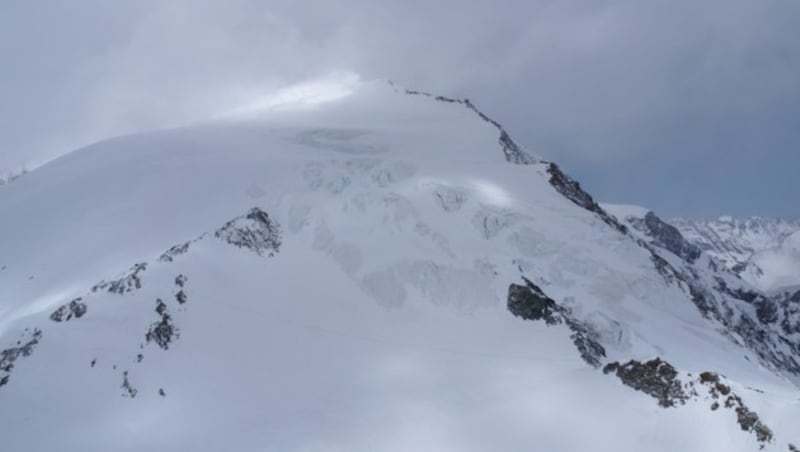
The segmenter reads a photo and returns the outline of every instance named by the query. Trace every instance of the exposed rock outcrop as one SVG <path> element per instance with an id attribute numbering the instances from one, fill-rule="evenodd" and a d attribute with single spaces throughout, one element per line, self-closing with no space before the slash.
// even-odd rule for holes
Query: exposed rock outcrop
<path id="1" fill-rule="evenodd" d="M 255 206 L 246 215 L 233 219 L 215 232 L 215 236 L 225 242 L 238 247 L 248 249 L 260 255 L 272 256 L 279 251 L 281 244 L 281 234 L 279 225 L 269 217 L 267 213 Z"/>
<path id="2" fill-rule="evenodd" d="M 773 437 L 773 433 L 771 429 L 762 422 L 758 414 L 748 408 L 737 394 L 733 393 L 729 385 L 724 384 L 718 374 L 711 372 L 704 372 L 700 374 L 698 381 L 709 388 L 709 393 L 714 400 L 712 407 L 715 405 L 719 407 L 718 399 L 724 399 L 724 407 L 735 411 L 737 417 L 737 421 L 742 430 L 753 433 L 763 449 L 765 443 L 772 441 Z"/>
<path id="3" fill-rule="evenodd" d="M 405 93 L 411 95 L 416 95 L 430 97 L 441 102 L 453 103 L 462 105 L 474 112 L 483 120 L 491 124 L 498 129 L 499 133 L 498 141 L 504 154 L 506 160 L 511 163 L 518 164 L 533 164 L 537 162 L 536 158 L 525 151 L 510 136 L 500 123 L 491 118 L 480 110 L 468 99 L 460 99 L 441 96 L 436 96 L 430 93 L 406 89 Z"/>
<path id="4" fill-rule="evenodd" d="M 652 238 L 654 245 L 667 250 L 688 262 L 693 263 L 701 254 L 701 249 L 696 245 L 686 240 L 677 228 L 665 222 L 652 211 L 646 214 L 644 218 L 633 218 L 629 219 L 632 226 L 643 233 Z"/>
<path id="5" fill-rule="evenodd" d="M 606 355 L 605 350 L 598 341 L 598 336 L 589 325 L 582 322 L 573 316 L 568 307 L 560 306 L 551 298 L 544 294 L 540 287 L 525 278 L 525 285 L 511 284 L 508 291 L 507 307 L 512 314 L 526 320 L 544 320 L 546 324 L 550 326 L 564 324 L 572 331 L 571 338 L 584 361 L 596 368 L 600 367 L 603 359 Z"/>
<path id="6" fill-rule="evenodd" d="M 82 297 L 78 297 L 67 304 L 61 306 L 50 314 L 50 319 L 56 322 L 68 321 L 73 318 L 80 318 L 85 315 L 88 309 L 86 304 L 82 302 Z"/>
<path id="7" fill-rule="evenodd" d="M 549 162 L 547 170 L 550 175 L 549 182 L 557 191 L 569 200 L 587 210 L 595 213 L 607 224 L 623 234 L 627 234 L 627 228 L 610 215 L 585 191 L 581 187 L 579 183 L 565 174 L 555 163 Z"/>
<path id="8" fill-rule="evenodd" d="M 23 332 L 22 338 L 17 341 L 15 345 L 0 351 L 0 387 L 4 386 L 9 382 L 11 373 L 17 360 L 22 357 L 27 357 L 31 355 L 42 336 L 42 331 L 38 329 L 31 330 L 26 328 Z"/>
<path id="9" fill-rule="evenodd" d="M 194 240 L 188 241 L 181 244 L 175 245 L 166 251 L 157 259 L 161 262 L 173 262 L 174 258 L 180 255 L 187 253 L 190 247 Z"/>
<path id="10" fill-rule="evenodd" d="M 610 363 L 603 368 L 604 374 L 614 373 L 625 385 L 649 395 L 657 400 L 659 405 L 663 407 L 672 407 L 683 404 L 689 399 L 689 395 L 684 391 L 683 385 L 678 377 L 678 372 L 673 366 L 659 358 L 655 358 L 645 362 L 631 360 L 623 364 L 615 362 Z"/>
<path id="11" fill-rule="evenodd" d="M 129 380 L 128 375 L 128 371 L 124 371 L 122 375 L 123 375 L 123 381 L 120 387 L 123 391 L 123 397 L 135 398 L 139 391 L 134 387 L 132 385 Z"/>
<path id="12" fill-rule="evenodd" d="M 111 293 L 122 294 L 140 289 L 142 285 L 140 274 L 146 270 L 148 264 L 145 262 L 135 264 L 125 275 L 118 279 L 110 282 L 102 281 L 92 287 L 91 292 L 96 292 L 106 290 Z"/>
<path id="13" fill-rule="evenodd" d="M 145 337 L 147 342 L 155 342 L 158 346 L 164 350 L 168 349 L 170 344 L 179 337 L 179 329 L 172 323 L 172 319 L 167 310 L 166 304 L 159 298 L 156 302 L 156 307 L 155 311 L 159 315 L 160 319 L 151 325 Z"/>

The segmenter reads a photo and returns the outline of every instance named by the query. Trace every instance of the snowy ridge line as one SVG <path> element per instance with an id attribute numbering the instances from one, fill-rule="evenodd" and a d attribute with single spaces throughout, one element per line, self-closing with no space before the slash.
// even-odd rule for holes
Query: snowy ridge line
<path id="1" fill-rule="evenodd" d="M 545 162 L 548 166 L 547 171 L 550 175 L 549 182 L 558 192 L 575 204 L 595 214 L 600 217 L 602 221 L 624 235 L 628 235 L 628 231 L 626 227 L 618 222 L 617 219 L 604 210 L 586 191 L 581 188 L 580 183 L 573 179 L 562 171 L 557 164 L 550 162 Z"/>
<path id="2" fill-rule="evenodd" d="M 550 175 L 549 182 L 557 191 L 574 203 L 598 215 L 605 223 L 621 232 L 626 233 L 625 227 L 619 223 L 610 215 L 586 192 L 582 189 L 579 183 L 563 172 L 556 163 L 538 159 L 526 152 L 517 144 L 500 123 L 490 117 L 480 110 L 467 98 L 452 98 L 416 90 L 405 89 L 405 94 L 429 97 L 441 102 L 460 104 L 477 114 L 482 120 L 491 124 L 499 130 L 500 134 L 499 141 L 507 161 L 514 164 L 529 165 L 540 163 L 547 165 L 547 171 Z M 395 87 L 394 83 L 389 81 L 390 86 Z"/>
<path id="3" fill-rule="evenodd" d="M 508 289 L 507 302 L 507 309 L 515 316 L 527 320 L 544 320 L 548 326 L 564 324 L 572 331 L 571 338 L 581 357 L 586 363 L 595 368 L 600 368 L 602 364 L 602 359 L 606 357 L 606 352 L 603 346 L 598 342 L 599 336 L 590 325 L 575 318 L 569 309 L 558 304 L 543 292 L 541 288 L 525 277 L 522 277 L 526 285 L 511 284 Z"/>
<path id="4" fill-rule="evenodd" d="M 566 174 L 553 162 L 540 161 L 548 166 L 549 182 L 559 193 L 575 204 L 597 215 L 602 221 L 622 234 L 630 237 L 640 246 L 649 252 L 654 266 L 668 284 L 677 284 L 686 293 L 703 315 L 722 326 L 721 330 L 735 343 L 743 344 L 757 355 L 762 364 L 772 369 L 789 373 L 800 382 L 800 341 L 788 339 L 768 325 L 778 320 L 771 312 L 768 298 L 757 294 L 748 289 L 742 289 L 736 278 L 722 277 L 703 277 L 693 263 L 701 256 L 698 247 L 685 240 L 679 230 L 663 221 L 654 214 L 627 226 L 605 210 L 573 179 Z M 464 105 L 502 132 L 500 141 L 508 162 L 516 164 L 538 163 L 514 143 L 500 124 L 483 113 L 467 99 L 456 99 L 420 91 L 405 89 L 405 94 L 429 97 L 438 101 Z M 741 301 L 750 306 L 755 305 L 757 314 L 753 320 L 746 307 L 731 308 Z M 664 250 L 679 257 L 681 264 L 672 262 L 660 254 L 659 250 Z M 652 243 L 648 242 L 629 230 L 631 227 L 645 233 Z M 506 137 L 515 146 L 507 147 L 502 137 Z M 795 314 L 785 307 L 786 319 Z M 797 330 L 800 331 L 800 313 L 797 313 Z M 712 272 L 725 273 L 712 265 Z M 522 152 L 525 157 L 518 157 L 517 151 Z M 728 283 L 720 283 L 720 278 Z M 679 270 L 677 266 L 686 267 Z"/>
<path id="5" fill-rule="evenodd" d="M 258 207 L 254 207 L 245 214 L 232 219 L 214 232 L 214 236 L 223 242 L 241 248 L 247 249 L 261 256 L 272 257 L 279 251 L 281 243 L 280 226 Z M 50 313 L 48 318 L 53 322 L 60 323 L 84 317 L 89 311 L 88 299 L 94 294 L 101 292 L 123 295 L 141 289 L 143 284 L 141 276 L 149 267 L 147 262 L 141 262 L 134 265 L 118 279 L 110 281 L 103 280 L 93 286 L 84 296 L 76 298 L 60 306 Z M 43 336 L 42 329 L 37 328 L 33 330 L 28 328 L 23 331 L 22 338 L 16 344 L 0 351 L 0 388 L 9 382 L 12 369 L 16 360 L 29 357 Z M 154 342 L 162 349 L 167 350 L 169 343 L 178 338 L 178 329 L 171 322 L 172 318 L 167 311 L 167 305 L 159 298 L 155 310 L 160 320 L 151 325 L 145 336 L 146 342 Z M 194 239 L 170 248 L 157 259 L 160 263 L 172 262 L 175 256 L 188 252 L 189 245 L 208 237 L 210 233 L 204 233 Z M 180 306 L 186 302 L 186 295 L 183 289 L 188 277 L 182 274 L 175 277 L 175 283 L 178 290 L 174 297 Z M 129 383 L 125 374 L 123 387 L 130 398 L 134 398 L 137 392 Z"/>
<path id="6" fill-rule="evenodd" d="M 259 255 L 271 257 L 280 250 L 281 242 L 281 232 L 279 224 L 271 219 L 267 213 L 255 206 L 248 212 L 229 221 L 213 232 L 214 236 L 222 241 L 240 248 L 248 249 Z M 104 280 L 92 287 L 91 292 L 106 290 L 111 293 L 124 294 L 141 288 L 142 284 L 139 274 L 147 270 L 148 262 L 142 262 L 136 264 L 118 279 L 108 282 Z M 160 255 L 157 260 L 162 263 L 170 263 L 178 256 L 187 253 L 191 245 L 207 238 L 211 234 L 206 232 L 193 239 L 171 247 Z"/>
<path id="7" fill-rule="evenodd" d="M 462 105 L 477 114 L 482 120 L 491 124 L 499 130 L 500 134 L 498 141 L 502 148 L 506 159 L 509 163 L 528 165 L 538 163 L 537 159 L 525 151 L 514 141 L 501 124 L 484 113 L 480 110 L 467 98 L 461 99 L 437 95 L 421 91 L 405 89 L 405 94 L 429 97 L 441 102 L 453 103 Z M 394 87 L 394 83 L 390 81 L 389 84 Z"/>

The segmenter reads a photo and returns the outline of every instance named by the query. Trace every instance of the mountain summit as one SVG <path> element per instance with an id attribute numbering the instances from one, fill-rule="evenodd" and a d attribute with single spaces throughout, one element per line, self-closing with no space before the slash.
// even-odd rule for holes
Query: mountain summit
<path id="1" fill-rule="evenodd" d="M 192 127 L 114 138 L 73 152 L 0 189 L 0 442 L 5 450 L 385 451 L 650 450 L 788 451 L 799 443 L 800 301 L 770 299 L 684 238 L 681 232 L 651 213 L 638 216 L 605 209 L 555 164 L 521 147 L 508 132 L 471 102 L 405 89 L 388 82 L 360 83 L 348 95 L 301 109 L 280 108 Z"/>

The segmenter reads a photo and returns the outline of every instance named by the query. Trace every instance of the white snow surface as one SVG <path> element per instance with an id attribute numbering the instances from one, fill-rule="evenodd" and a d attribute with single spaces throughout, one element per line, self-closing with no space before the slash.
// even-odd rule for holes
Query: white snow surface
<path id="1" fill-rule="evenodd" d="M 545 164 L 512 165 L 503 158 L 498 129 L 462 105 L 411 95 L 384 83 L 361 83 L 347 96 L 301 111 L 281 110 L 178 129 L 114 138 L 73 152 L 39 168 L 0 190 L 0 349 L 14 345 L 26 329 L 40 328 L 43 336 L 30 356 L 17 359 L 7 384 L 0 388 L 0 446 L 7 451 L 533 451 L 755 451 L 759 446 L 753 435 L 740 429 L 732 410 L 711 411 L 707 399 L 668 409 L 582 361 L 566 328 L 515 318 L 506 308 L 508 286 L 527 278 L 598 331 L 609 361 L 663 357 L 684 373 L 719 371 L 776 435 L 764 450 L 786 451 L 789 441 L 800 445 L 798 388 L 761 366 L 751 353 L 711 326 L 681 289 L 664 281 L 641 246 L 556 192 L 549 183 Z M 282 244 L 274 256 L 260 255 L 215 239 L 212 231 L 257 206 L 280 226 Z M 162 299 L 180 335 L 164 351 L 144 336 L 157 320 L 156 299 Z M 100 280 L 113 280 L 142 261 L 141 288 L 122 294 L 90 290 Z M 56 308 L 80 296 L 89 309 L 83 317 L 57 323 L 48 318 Z M 158 258 L 168 248 L 195 239 L 186 252 L 165 263 Z M 178 275 L 185 275 L 186 304 L 176 302 Z M 121 387 L 125 376 L 136 394 Z"/>

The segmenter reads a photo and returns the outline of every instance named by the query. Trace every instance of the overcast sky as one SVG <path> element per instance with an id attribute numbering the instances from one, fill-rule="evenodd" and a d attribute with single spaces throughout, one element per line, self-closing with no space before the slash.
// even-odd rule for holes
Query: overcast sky
<path id="1" fill-rule="evenodd" d="M 112 2 L 104 0 L 0 0 L 0 173 L 51 158 L 83 144 L 117 134 L 190 123 L 238 107 L 285 85 L 348 71 L 364 79 L 387 78 L 413 88 L 470 98 L 504 125 L 520 143 L 561 164 L 602 201 L 646 205 L 667 216 L 711 217 L 722 214 L 800 217 L 800 0 L 528 0 L 524 1 L 236 0 L 136 0 Z"/>

